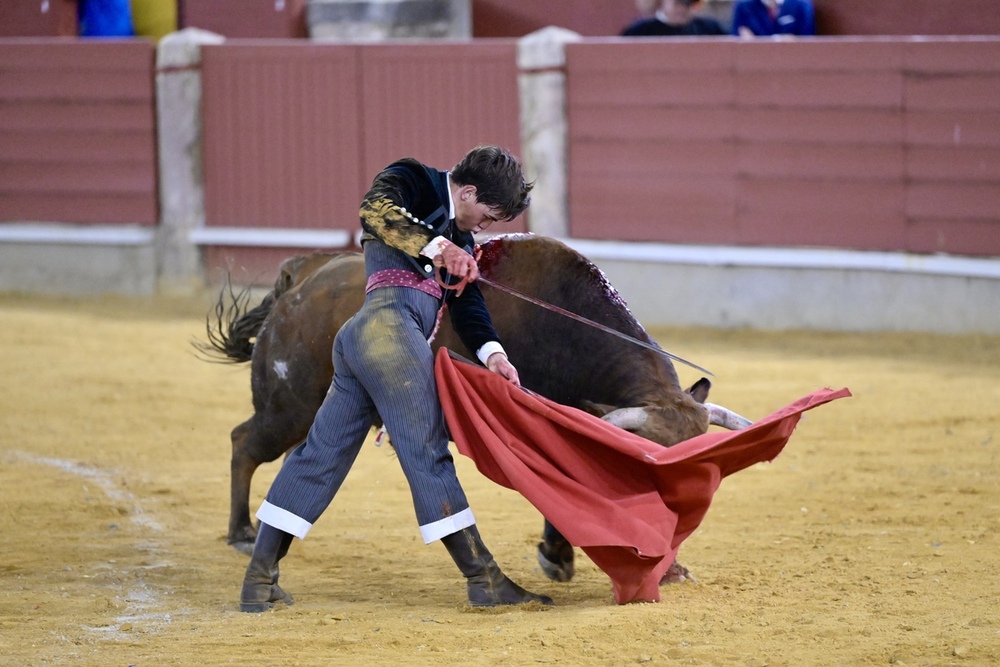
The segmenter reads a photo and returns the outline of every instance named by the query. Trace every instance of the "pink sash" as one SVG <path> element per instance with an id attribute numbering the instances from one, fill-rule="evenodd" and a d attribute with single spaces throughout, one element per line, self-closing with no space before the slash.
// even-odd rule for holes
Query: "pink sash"
<path id="1" fill-rule="evenodd" d="M 375 272 L 368 280 L 366 286 L 366 293 L 381 287 L 408 287 L 420 290 L 438 299 L 442 298 L 442 290 L 433 277 L 429 278 L 421 278 L 419 274 L 412 271 L 401 269 L 386 269 Z"/>

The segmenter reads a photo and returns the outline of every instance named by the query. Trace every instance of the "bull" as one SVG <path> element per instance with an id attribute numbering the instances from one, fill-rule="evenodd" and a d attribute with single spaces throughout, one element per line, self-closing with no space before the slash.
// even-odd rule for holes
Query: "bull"
<path id="1" fill-rule="evenodd" d="M 252 416 L 232 430 L 231 505 L 227 542 L 241 552 L 251 554 L 256 531 L 250 519 L 249 496 L 252 475 L 262 463 L 273 461 L 303 442 L 333 377 L 331 352 L 334 335 L 363 304 L 366 279 L 363 258 L 359 253 L 319 254 L 289 258 L 282 264 L 273 290 L 254 308 L 248 309 L 249 293 L 222 292 L 206 323 L 209 342 L 201 347 L 232 362 L 251 362 Z M 501 340 L 525 387 L 554 401 L 588 411 L 617 426 L 666 447 L 706 432 L 710 424 L 739 429 L 750 423 L 727 409 L 706 403 L 711 383 L 704 377 L 685 391 L 669 357 L 483 283 L 481 288 Z M 524 234 L 497 237 L 480 246 L 479 271 L 490 281 L 575 314 L 650 345 L 657 347 L 602 272 L 586 258 L 555 239 Z M 537 556 L 546 577 L 567 582 L 573 575 L 574 547 L 546 520 Z M 445 317 L 432 346 L 466 350 Z M 677 565 L 668 575 L 682 580 L 687 571 Z"/>

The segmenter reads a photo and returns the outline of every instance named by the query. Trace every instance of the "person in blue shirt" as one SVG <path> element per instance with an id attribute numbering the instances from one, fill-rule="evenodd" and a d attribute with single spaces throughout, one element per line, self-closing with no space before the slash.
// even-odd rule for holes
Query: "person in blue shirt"
<path id="1" fill-rule="evenodd" d="M 735 35 L 745 37 L 783 35 L 806 36 L 815 35 L 815 13 L 811 0 L 738 0 L 733 8 L 731 33 Z"/>
<path id="2" fill-rule="evenodd" d="M 723 26 L 713 17 L 696 14 L 701 0 L 662 0 L 660 7 L 652 18 L 640 19 L 625 28 L 620 35 L 632 37 L 719 35 L 727 35 Z"/>
<path id="3" fill-rule="evenodd" d="M 135 35 L 132 13 L 129 0 L 80 0 L 78 4 L 79 33 L 80 37 L 131 37 Z"/>

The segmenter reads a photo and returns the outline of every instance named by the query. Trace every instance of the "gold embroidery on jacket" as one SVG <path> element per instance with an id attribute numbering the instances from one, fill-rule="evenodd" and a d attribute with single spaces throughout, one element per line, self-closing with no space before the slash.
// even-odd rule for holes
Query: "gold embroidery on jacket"
<path id="1" fill-rule="evenodd" d="M 420 252 L 434 236 L 431 230 L 416 224 L 401 212 L 397 205 L 388 198 L 382 197 L 363 202 L 359 213 L 364 229 L 391 247 L 398 249 L 413 257 L 419 256 Z"/>

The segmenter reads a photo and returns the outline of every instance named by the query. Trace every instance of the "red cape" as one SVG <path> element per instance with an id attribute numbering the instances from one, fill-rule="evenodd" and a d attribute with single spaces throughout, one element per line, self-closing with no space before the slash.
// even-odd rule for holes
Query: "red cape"
<path id="1" fill-rule="evenodd" d="M 851 395 L 848 389 L 815 391 L 740 431 L 710 432 L 667 448 L 613 426 L 592 415 L 533 394 L 480 367 L 452 360 L 444 348 L 437 353 L 435 367 L 439 394 L 453 441 L 486 477 L 525 496 L 572 544 L 579 547 L 611 578 L 616 602 L 659 601 L 659 580 L 674 561 L 679 546 L 699 526 L 722 479 L 757 462 L 772 460 L 781 452 L 803 412 L 833 400 Z"/>

